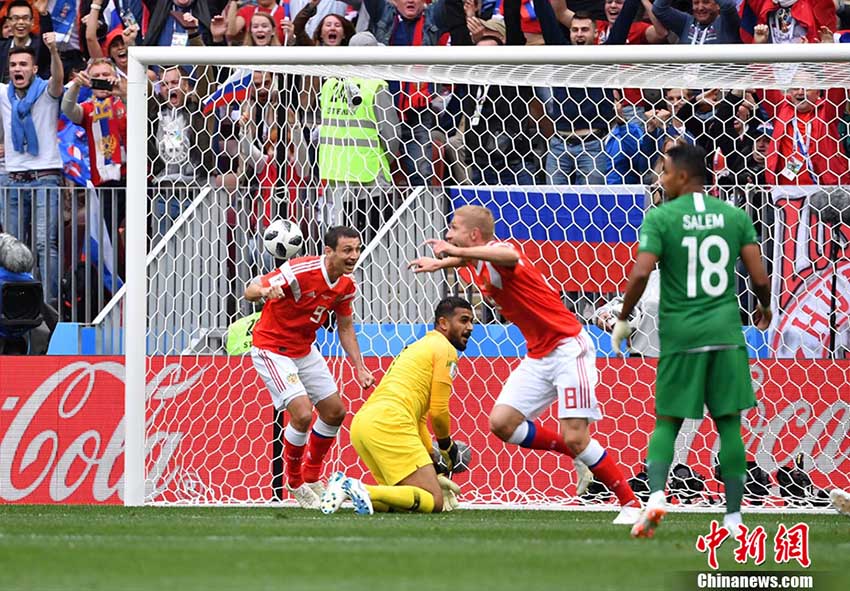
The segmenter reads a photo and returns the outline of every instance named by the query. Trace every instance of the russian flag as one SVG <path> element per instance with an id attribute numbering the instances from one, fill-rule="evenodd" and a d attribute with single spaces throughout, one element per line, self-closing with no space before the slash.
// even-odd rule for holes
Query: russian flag
<path id="1" fill-rule="evenodd" d="M 88 183 L 87 190 L 89 239 L 90 259 L 91 264 L 97 266 L 101 252 L 103 257 L 104 287 L 111 293 L 117 292 L 123 285 L 121 278 L 113 271 L 112 264 L 114 255 L 113 248 L 104 219 L 100 214 L 100 204 L 98 195 L 92 184 Z M 99 240 L 99 237 L 104 242 L 101 250 Z"/>
<path id="2" fill-rule="evenodd" d="M 624 291 L 637 248 L 639 229 L 643 219 L 646 197 L 642 186 L 621 185 L 614 187 L 597 186 L 591 187 L 485 187 L 479 188 L 455 187 L 448 189 L 454 210 L 465 205 L 483 205 L 494 213 L 496 238 L 508 239 L 518 244 L 526 256 L 544 269 L 548 268 L 547 277 L 559 283 L 564 291 L 578 291 L 609 293 Z"/>
<path id="3" fill-rule="evenodd" d="M 252 83 L 253 71 L 249 69 L 239 68 L 228 78 L 211 94 L 203 101 L 203 114 L 210 114 L 214 109 L 235 102 L 239 102 L 245 100 L 248 90 Z"/>
<path id="4" fill-rule="evenodd" d="M 121 16 L 121 12 L 116 5 L 114 0 L 109 0 L 108 2 L 104 2 L 102 12 L 102 17 L 108 26 L 108 30 L 110 31 L 118 27 L 123 27 L 123 22 Z"/>

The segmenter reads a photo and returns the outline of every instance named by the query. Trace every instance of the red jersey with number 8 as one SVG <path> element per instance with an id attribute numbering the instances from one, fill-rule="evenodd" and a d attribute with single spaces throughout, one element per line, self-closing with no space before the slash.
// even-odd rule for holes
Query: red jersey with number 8
<path id="1" fill-rule="evenodd" d="M 527 341 L 528 357 L 543 358 L 560 345 L 565 339 L 577 336 L 583 327 L 573 313 L 566 309 L 557 291 L 551 287 L 543 275 L 523 253 L 518 251 L 519 260 L 513 268 L 482 261 L 473 261 L 466 268 L 471 272 L 473 280 L 485 297 L 494 302 L 503 316 L 517 326 Z M 491 248 L 516 248 L 508 243 L 492 241 L 486 245 Z"/>
<path id="2" fill-rule="evenodd" d="M 263 276 L 258 281 L 263 287 L 281 286 L 284 297 L 267 301 L 264 306 L 259 320 L 254 327 L 252 337 L 254 346 L 293 358 L 304 357 L 309 353 L 318 329 L 326 322 L 331 310 L 338 316 L 349 316 L 353 313 L 351 303 L 356 293 L 356 286 L 351 275 L 343 275 L 334 283 L 330 282 L 325 264 L 325 256 L 296 258 L 286 262 L 274 271 Z"/>

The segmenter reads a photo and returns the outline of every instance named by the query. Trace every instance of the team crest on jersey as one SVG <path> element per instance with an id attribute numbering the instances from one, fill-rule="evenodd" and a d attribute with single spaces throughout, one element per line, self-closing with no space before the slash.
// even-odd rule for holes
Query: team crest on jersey
<path id="1" fill-rule="evenodd" d="M 457 362 L 455 361 L 449 361 L 447 364 L 449 371 L 450 376 L 453 380 L 456 377 L 458 369 L 457 366 Z"/>
<path id="2" fill-rule="evenodd" d="M 299 378 L 297 374 L 296 373 L 292 373 L 287 376 L 287 380 L 291 385 L 295 385 L 299 382 Z"/>

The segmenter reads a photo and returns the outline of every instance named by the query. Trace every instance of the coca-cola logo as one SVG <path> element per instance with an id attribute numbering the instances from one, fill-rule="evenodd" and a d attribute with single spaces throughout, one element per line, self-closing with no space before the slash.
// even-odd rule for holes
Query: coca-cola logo
<path id="1" fill-rule="evenodd" d="M 121 358 L 18 358 L 12 363 L 0 360 L 0 483 L 0 502 L 55 503 L 121 503 L 123 490 L 124 409 L 123 366 Z M 146 391 L 145 501 L 191 503 L 266 501 L 271 499 L 272 411 L 267 393 L 258 382 L 250 360 L 242 357 L 164 358 L 150 358 Z M 752 366 L 753 385 L 760 405 L 747 413 L 744 428 L 747 451 L 769 473 L 801 453 L 806 457 L 806 466 L 818 486 L 850 487 L 850 401 L 846 396 L 848 364 L 839 362 L 800 360 L 758 360 Z M 505 491 L 504 474 L 516 474 L 528 469 L 527 456 L 514 454 L 493 442 L 486 432 L 486 414 L 516 360 L 479 357 L 462 359 L 459 374 L 467 379 L 455 399 L 456 423 L 492 470 L 473 470 L 467 475 L 470 495 L 555 494 L 552 484 L 570 478 L 572 473 L 547 455 L 540 462 L 553 461 L 547 469 L 532 472 L 522 491 Z M 652 423 L 654 369 L 648 364 L 625 360 L 608 360 L 602 370 L 600 392 L 608 422 L 598 436 L 622 457 L 627 469 L 640 469 Z M 688 423 L 677 446 L 688 465 L 710 468 L 717 453 L 717 440 L 711 421 Z M 336 467 L 357 473 L 361 466 L 343 431 Z M 342 364 L 342 384 L 354 384 L 348 365 Z M 390 359 L 373 359 L 375 368 L 388 366 Z"/>
<path id="2" fill-rule="evenodd" d="M 95 362 L 79 361 L 63 366 L 47 377 L 30 393 L 7 393 L 2 407 L 4 413 L 15 412 L 11 420 L 3 420 L 6 426 L 0 446 L 0 498 L 6 501 L 21 501 L 46 484 L 50 501 L 61 502 L 72 497 L 88 479 L 92 484 L 85 496 L 96 502 L 106 502 L 116 495 L 119 500 L 123 495 L 123 459 L 124 443 L 123 390 L 124 368 L 121 363 L 110 361 Z M 148 454 L 146 481 L 146 497 L 151 499 L 181 476 L 179 472 L 169 468 L 171 455 L 185 436 L 184 432 L 151 431 L 148 427 L 146 447 Z M 198 382 L 203 372 L 187 373 L 179 363 L 164 366 L 149 382 L 146 391 L 148 413 L 146 423 L 149 428 L 164 407 L 164 403 L 184 394 Z M 98 400 L 92 400 L 96 391 Z"/>

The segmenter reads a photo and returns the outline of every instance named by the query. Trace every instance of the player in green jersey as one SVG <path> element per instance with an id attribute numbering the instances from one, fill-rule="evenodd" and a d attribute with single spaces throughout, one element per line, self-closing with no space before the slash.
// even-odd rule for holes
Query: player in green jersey
<path id="1" fill-rule="evenodd" d="M 750 276 L 752 286 L 758 298 L 757 327 L 765 330 L 771 321 L 769 280 L 763 265 L 754 227 L 746 212 L 703 193 L 706 180 L 706 154 L 701 148 L 683 144 L 667 151 L 661 181 L 668 200 L 647 214 L 642 224 L 637 259 L 630 277 L 620 316 L 611 336 L 617 353 L 630 330 L 627 319 L 645 289 L 649 275 L 658 263 L 661 276 L 659 318 L 660 353 L 656 382 L 656 425 L 649 444 L 647 464 L 651 497 L 631 533 L 636 537 L 650 537 L 666 512 L 664 489 L 673 457 L 675 440 L 684 418 L 702 419 L 706 405 L 720 436 L 719 461 L 726 494 L 725 525 L 735 536 L 741 523 L 740 507 L 746 475 L 745 451 L 741 434 L 741 411 L 755 405 L 747 353 L 742 331 L 735 285 L 735 264 L 740 256 Z"/>

